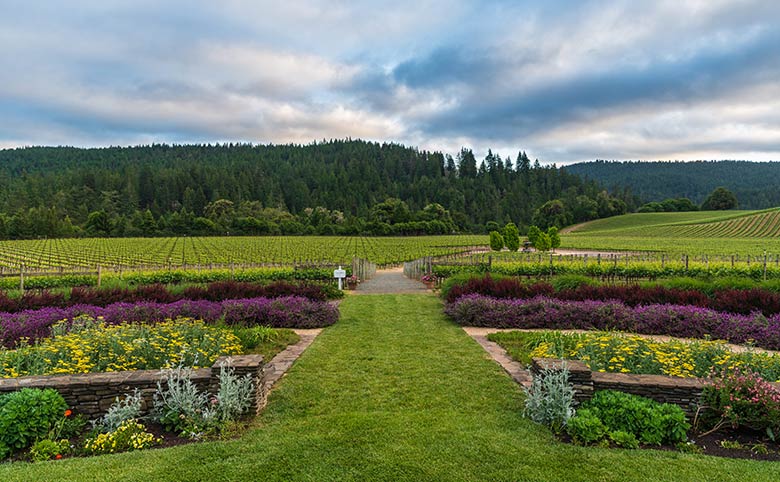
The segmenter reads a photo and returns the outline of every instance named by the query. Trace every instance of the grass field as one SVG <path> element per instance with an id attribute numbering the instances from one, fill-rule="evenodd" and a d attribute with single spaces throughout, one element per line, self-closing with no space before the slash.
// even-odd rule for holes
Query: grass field
<path id="1" fill-rule="evenodd" d="M 643 213 L 631 214 L 593 221 L 573 228 L 562 236 L 562 248 L 630 251 L 659 251 L 667 253 L 729 255 L 733 254 L 758 256 L 764 253 L 780 253 L 780 209 L 759 211 L 714 211 L 675 213 Z"/>
<path id="2" fill-rule="evenodd" d="M 560 444 L 548 430 L 521 417 L 522 395 L 518 386 L 460 329 L 443 317 L 440 300 L 430 295 L 367 295 L 350 297 L 341 304 L 342 320 L 325 330 L 278 385 L 256 427 L 238 440 L 187 445 L 173 448 L 34 464 L 18 463 L 0 466 L 0 480 L 171 480 L 342 480 L 465 480 L 594 480 L 765 481 L 777 480 L 777 464 L 717 458 L 654 450 L 613 450 Z"/>

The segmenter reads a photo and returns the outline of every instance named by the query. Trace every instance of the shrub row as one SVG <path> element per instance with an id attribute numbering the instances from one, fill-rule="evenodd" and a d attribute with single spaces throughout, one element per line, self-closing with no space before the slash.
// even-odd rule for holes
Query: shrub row
<path id="1" fill-rule="evenodd" d="M 606 285 L 583 283 L 574 288 L 556 289 L 555 285 L 545 282 L 525 283 L 518 279 L 502 277 L 495 278 L 487 275 L 482 277 L 473 277 L 460 284 L 456 284 L 450 287 L 446 294 L 446 301 L 451 302 L 462 296 L 469 294 L 478 294 L 505 299 L 520 299 L 545 296 L 563 300 L 581 301 L 590 300 L 618 300 L 630 306 L 658 304 L 691 305 L 715 310 L 747 315 L 756 312 L 769 316 L 780 313 L 780 293 L 760 288 L 738 289 L 716 289 L 711 296 L 701 290 L 671 288 L 659 285 L 651 286 L 644 286 L 636 284 L 618 285 Z"/>
<path id="2" fill-rule="evenodd" d="M 232 280 L 244 282 L 254 282 L 286 280 L 291 281 L 332 281 L 332 269 L 326 268 L 256 268 L 240 269 L 171 270 L 142 272 L 130 272 L 121 274 L 104 274 L 101 281 L 108 282 L 119 281 L 135 285 L 161 283 L 165 284 L 186 283 L 207 283 L 219 281 Z M 51 276 L 37 276 L 33 275 L 25 278 L 24 284 L 27 289 L 47 289 L 77 286 L 97 286 L 97 275 L 67 274 Z M 0 278 L 0 289 L 7 290 L 19 288 L 19 277 Z M 351 274 L 351 269 L 347 267 L 347 274 Z"/>
<path id="3" fill-rule="evenodd" d="M 295 284 L 284 281 L 276 281 L 266 284 L 231 281 L 218 281 L 202 286 L 191 286 L 177 292 L 159 283 L 131 288 L 110 288 L 72 287 L 68 295 L 46 291 L 35 292 L 29 291 L 18 298 L 9 297 L 5 292 L 0 292 L 0 311 L 11 313 L 48 307 L 64 307 L 80 305 L 106 306 L 113 303 L 124 302 L 132 303 L 145 301 L 168 303 L 183 300 L 200 300 L 219 301 L 230 299 L 265 297 L 272 298 L 283 296 L 300 296 L 313 300 L 322 301 L 342 294 L 334 287 L 307 283 Z"/>
<path id="4" fill-rule="evenodd" d="M 279 328 L 313 328 L 331 325 L 338 320 L 338 309 L 326 302 L 310 300 L 299 296 L 286 296 L 277 298 L 258 298 L 227 300 L 219 302 L 204 300 L 182 300 L 171 303 L 142 302 L 136 303 L 114 303 L 104 307 L 89 305 L 77 305 L 65 308 L 46 308 L 15 313 L 0 314 L 0 344 L 6 347 L 15 347 L 22 338 L 32 341 L 51 336 L 51 326 L 61 320 L 71 321 L 81 315 L 99 318 L 109 325 L 125 322 L 136 323 L 158 323 L 168 319 L 187 317 L 211 323 L 223 320 L 226 324 L 243 326 L 266 325 Z"/>
<path id="5" fill-rule="evenodd" d="M 703 264 L 690 265 L 686 270 L 685 265 L 668 263 L 662 267 L 660 263 L 650 262 L 620 263 L 616 264 L 604 262 L 598 265 L 594 262 L 584 265 L 582 261 L 570 262 L 555 260 L 552 264 L 548 261 L 539 262 L 505 263 L 493 263 L 490 267 L 486 264 L 474 265 L 433 265 L 433 273 L 440 277 L 445 278 L 461 273 L 480 273 L 489 272 L 513 276 L 545 276 L 571 274 L 598 277 L 637 279 L 651 279 L 671 277 L 690 277 L 705 278 L 730 276 L 761 280 L 765 274 L 767 279 L 780 279 L 780 269 L 769 265 L 765 272 L 762 264 L 742 265 L 732 267 L 724 265 L 708 267 Z"/>
<path id="6" fill-rule="evenodd" d="M 740 344 L 752 342 L 757 346 L 775 350 L 780 349 L 780 315 L 774 315 L 768 318 L 760 314 L 747 315 L 731 314 L 694 306 L 660 304 L 632 307 L 618 301 L 569 301 L 540 296 L 529 299 L 500 299 L 471 293 L 445 305 L 445 312 L 459 325 L 505 328 L 588 329 L 625 331 L 643 334 L 666 335 L 689 338 L 703 338 L 710 337 Z"/>

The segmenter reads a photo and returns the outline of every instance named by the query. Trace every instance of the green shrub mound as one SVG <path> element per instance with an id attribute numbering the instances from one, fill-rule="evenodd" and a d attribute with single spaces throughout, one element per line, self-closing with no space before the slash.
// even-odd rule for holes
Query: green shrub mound
<path id="1" fill-rule="evenodd" d="M 25 388 L 19 391 L 13 392 L 0 396 L 0 460 L 31 446 L 37 440 L 46 437 L 49 432 L 57 421 L 62 418 L 67 406 L 66 402 L 58 392 L 52 389 L 39 389 Z"/>
<path id="2" fill-rule="evenodd" d="M 647 445 L 673 445 L 685 441 L 690 426 L 681 408 L 671 404 L 662 404 L 644 397 L 611 390 L 603 390 L 595 393 L 592 399 L 584 402 L 573 418 L 568 420 L 566 427 L 568 434 L 577 442 L 587 444 L 598 442 L 607 436 L 616 445 L 627 448 L 636 448 L 640 442 Z"/>

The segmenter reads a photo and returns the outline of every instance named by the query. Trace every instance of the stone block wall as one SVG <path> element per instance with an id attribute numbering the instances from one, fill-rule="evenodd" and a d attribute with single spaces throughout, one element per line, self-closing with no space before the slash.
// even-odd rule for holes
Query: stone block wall
<path id="1" fill-rule="evenodd" d="M 161 370 L 139 370 L 133 371 L 96 373 L 69 375 L 32 376 L 6 379 L 0 379 L 0 394 L 27 388 L 51 388 L 57 390 L 74 411 L 91 419 L 97 418 L 104 414 L 117 397 L 122 397 L 138 388 L 143 397 L 143 409 L 145 413 L 152 407 L 153 395 L 157 388 L 158 381 L 165 378 Z M 193 370 L 190 380 L 201 390 L 215 393 L 219 385 L 220 366 L 229 359 L 237 375 L 243 376 L 248 374 L 253 378 L 256 389 L 255 408 L 261 407 L 265 402 L 263 389 L 264 363 L 262 355 L 241 355 L 229 357 L 220 357 L 212 367 Z"/>
<path id="2" fill-rule="evenodd" d="M 575 398 L 579 403 L 592 397 L 594 391 L 603 390 L 613 390 L 625 392 L 650 398 L 661 403 L 672 403 L 679 406 L 690 416 L 694 415 L 700 401 L 704 385 L 704 380 L 696 378 L 686 378 L 656 375 L 645 375 L 593 372 L 582 361 L 539 358 L 533 358 L 532 363 L 532 373 L 539 374 L 544 368 L 559 369 L 565 363 L 570 372 L 570 380 L 575 389 Z"/>

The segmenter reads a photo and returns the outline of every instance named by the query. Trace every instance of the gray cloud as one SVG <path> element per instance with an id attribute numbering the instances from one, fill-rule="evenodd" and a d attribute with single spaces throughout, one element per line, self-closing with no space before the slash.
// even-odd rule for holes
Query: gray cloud
<path id="1" fill-rule="evenodd" d="M 597 158 L 696 158 L 700 156 L 778 159 L 780 67 L 780 5 L 776 2 L 711 0 L 517 2 L 513 1 L 331 2 L 308 0 L 289 5 L 276 2 L 123 2 L 79 0 L 65 4 L 0 0 L 0 147 L 27 144 L 102 145 L 157 141 L 201 141 L 305 142 L 316 139 L 346 136 L 398 141 L 451 152 L 464 143 L 485 151 L 490 147 L 506 154 L 522 148 L 538 158 L 558 163 Z"/>

